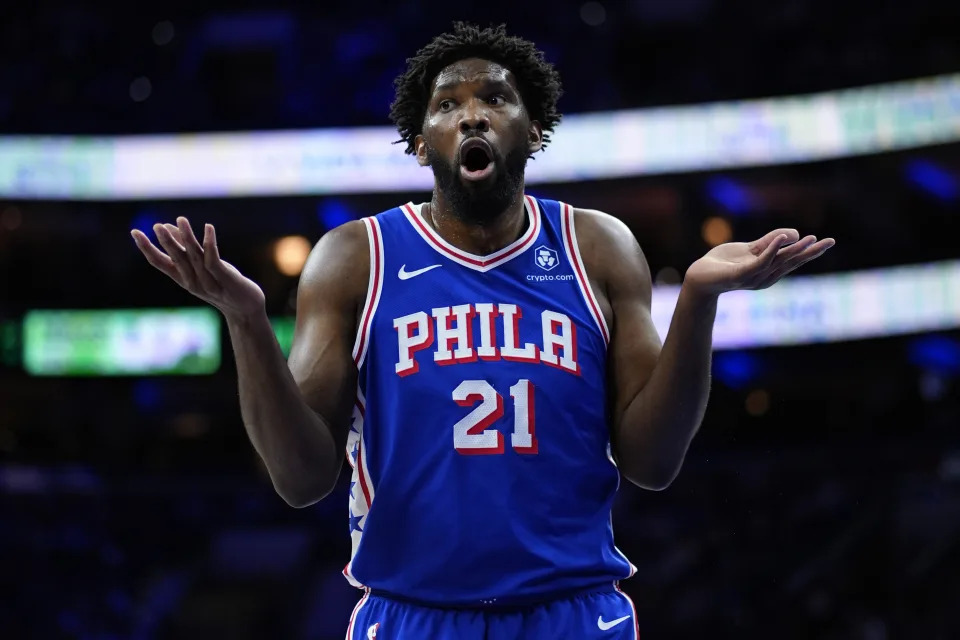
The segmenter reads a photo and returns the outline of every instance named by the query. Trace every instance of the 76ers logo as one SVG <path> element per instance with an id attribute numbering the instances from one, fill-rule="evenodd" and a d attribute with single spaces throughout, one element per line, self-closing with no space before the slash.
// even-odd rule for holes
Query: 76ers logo
<path id="1" fill-rule="evenodd" d="M 544 270 L 548 271 L 553 269 L 559 264 L 557 251 L 542 245 L 535 249 L 535 261 L 537 265 Z"/>

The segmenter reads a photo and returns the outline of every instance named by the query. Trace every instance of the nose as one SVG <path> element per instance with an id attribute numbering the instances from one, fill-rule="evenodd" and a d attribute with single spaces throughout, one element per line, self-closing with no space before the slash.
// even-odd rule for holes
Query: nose
<path id="1" fill-rule="evenodd" d="M 471 132 L 485 133 L 489 131 L 490 121 L 484 108 L 471 105 L 464 110 L 459 123 L 459 130 L 464 134 Z"/>

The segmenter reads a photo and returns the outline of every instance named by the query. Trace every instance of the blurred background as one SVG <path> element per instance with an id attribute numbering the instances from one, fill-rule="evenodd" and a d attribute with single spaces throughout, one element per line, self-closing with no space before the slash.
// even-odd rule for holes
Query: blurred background
<path id="1" fill-rule="evenodd" d="M 634 230 L 656 278 L 654 313 L 664 331 L 686 266 L 720 241 L 752 239 L 779 225 L 838 240 L 833 251 L 767 292 L 724 295 L 718 322 L 712 395 L 707 416 L 678 480 L 663 493 L 622 486 L 613 516 L 619 546 L 640 569 L 623 587 L 636 601 L 642 636 L 653 638 L 960 638 L 960 631 L 960 124 L 960 4 L 944 0 L 784 0 L 634 0 L 591 2 L 486 0 L 328 3 L 190 2 L 172 0 L 116 6 L 62 2 L 18 3 L 0 10 L 0 636 L 6 638 L 342 638 L 358 593 L 339 574 L 349 557 L 346 475 L 336 493 L 314 507 L 294 511 L 273 493 L 241 426 L 232 358 L 220 318 L 146 264 L 128 234 L 180 215 L 217 225 L 221 254 L 264 287 L 280 343 L 289 346 L 298 274 L 310 246 L 335 225 L 429 195 L 430 173 L 403 156 L 387 119 L 393 79 L 416 50 L 457 19 L 500 23 L 537 43 L 563 75 L 563 120 L 551 148 L 531 163 L 529 193 L 615 214 Z"/>

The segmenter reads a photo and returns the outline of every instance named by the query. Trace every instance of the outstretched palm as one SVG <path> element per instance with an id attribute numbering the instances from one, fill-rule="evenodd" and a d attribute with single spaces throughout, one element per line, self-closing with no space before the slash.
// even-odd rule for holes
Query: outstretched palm
<path id="1" fill-rule="evenodd" d="M 263 310 L 265 298 L 262 290 L 256 283 L 239 272 L 234 266 L 220 258 L 213 225 L 205 224 L 202 244 L 198 241 L 186 217 L 178 217 L 176 226 L 168 223 L 155 225 L 154 230 L 162 251 L 155 246 L 144 233 L 138 230 L 131 230 L 135 242 L 150 264 L 195 296 L 217 308 L 227 317 L 237 316 L 242 317 Z"/>
<path id="2" fill-rule="evenodd" d="M 685 283 L 705 293 L 718 294 L 728 291 L 742 289 L 754 290 L 767 288 L 798 267 L 818 257 L 835 244 L 831 237 L 817 241 L 815 236 L 807 236 L 801 239 L 796 229 L 777 229 L 756 240 L 748 243 L 736 242 L 718 245 L 690 266 L 685 277 Z"/>

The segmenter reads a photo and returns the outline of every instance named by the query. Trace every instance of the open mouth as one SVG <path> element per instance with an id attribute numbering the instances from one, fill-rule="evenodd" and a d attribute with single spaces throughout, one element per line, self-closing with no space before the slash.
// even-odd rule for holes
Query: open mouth
<path id="1" fill-rule="evenodd" d="M 487 167 L 491 160 L 485 151 L 479 147 L 474 147 L 468 151 L 463 163 L 469 172 L 479 171 Z"/>
<path id="2" fill-rule="evenodd" d="M 460 150 L 461 164 L 461 176 L 470 181 L 483 180 L 493 173 L 494 166 L 492 154 L 492 150 L 487 142 L 479 138 L 471 138 L 463 143 Z"/>

